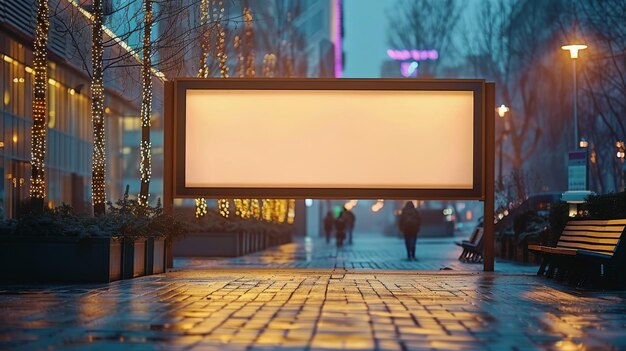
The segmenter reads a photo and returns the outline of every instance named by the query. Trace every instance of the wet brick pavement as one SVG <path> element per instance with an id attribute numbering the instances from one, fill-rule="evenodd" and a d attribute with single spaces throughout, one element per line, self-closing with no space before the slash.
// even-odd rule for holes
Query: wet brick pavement
<path id="1" fill-rule="evenodd" d="M 235 267 L 248 268 L 283 268 L 378 270 L 412 270 L 429 271 L 450 270 L 459 272 L 476 271 L 482 271 L 484 265 L 459 262 L 457 258 L 461 252 L 461 248 L 455 245 L 454 241 L 461 241 L 464 237 L 448 238 L 418 238 L 416 249 L 417 261 L 407 261 L 404 241 L 396 237 L 388 237 L 374 233 L 355 233 L 353 244 L 338 248 L 332 243 L 328 244 L 321 238 L 296 238 L 293 243 L 237 258 L 222 259 L 192 258 L 176 258 L 174 267 L 185 268 L 202 268 L 206 269 Z M 522 265 L 504 261 L 496 261 L 495 272 L 533 274 L 538 270 L 538 265 Z"/>
<path id="2" fill-rule="evenodd" d="M 208 270 L 188 270 L 95 286 L 61 286 L 36 288 L 0 287 L 0 350 L 335 350 L 427 350 L 434 349 L 457 350 L 626 350 L 626 293 L 588 292 L 567 288 L 535 276 L 473 273 L 462 274 L 445 272 L 431 274 L 391 271 L 369 272 L 338 270 L 276 270 L 262 269 Z"/>

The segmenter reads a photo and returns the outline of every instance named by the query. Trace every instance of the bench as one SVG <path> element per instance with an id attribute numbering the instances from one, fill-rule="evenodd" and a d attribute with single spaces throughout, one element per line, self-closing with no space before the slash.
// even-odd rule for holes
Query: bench
<path id="1" fill-rule="evenodd" d="M 586 269 L 580 265 L 582 261 L 592 261 L 599 260 L 608 263 L 612 262 L 613 257 L 619 247 L 626 225 L 626 219 L 618 219 L 614 220 L 572 220 L 567 223 L 555 247 L 539 245 L 529 245 L 527 249 L 543 256 L 543 262 L 536 274 L 561 279 L 569 276 L 571 283 L 580 278 Z"/>
<path id="2" fill-rule="evenodd" d="M 456 245 L 460 246 L 464 249 L 459 257 L 459 260 L 463 262 L 482 262 L 483 257 L 482 252 L 483 227 L 477 227 L 473 232 L 469 240 L 465 240 L 461 242 L 455 242 Z"/>

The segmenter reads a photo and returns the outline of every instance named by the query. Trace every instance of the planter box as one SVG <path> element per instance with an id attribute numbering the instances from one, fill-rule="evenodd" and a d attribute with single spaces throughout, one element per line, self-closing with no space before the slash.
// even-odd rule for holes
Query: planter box
<path id="1" fill-rule="evenodd" d="M 138 239 L 134 240 L 130 239 L 123 239 L 122 256 L 122 279 L 128 279 L 141 276 L 146 275 L 146 253 L 147 239 Z"/>
<path id="2" fill-rule="evenodd" d="M 231 232 L 207 233 L 192 233 L 186 236 L 181 240 L 174 243 L 172 251 L 174 256 L 195 257 L 236 257 L 260 251 L 272 246 L 275 246 L 291 242 L 291 233 L 277 234 L 270 234 L 263 231 L 256 231 L 254 232 L 241 232 L 235 233 Z"/>
<path id="3" fill-rule="evenodd" d="M 34 237 L 15 236 L 11 237 L 0 237 L 0 281 L 5 282 L 28 283 L 104 283 L 121 279 L 122 275 L 122 244 L 119 239 L 107 237 L 100 238 L 50 237 Z"/>
<path id="4" fill-rule="evenodd" d="M 161 238 L 148 238 L 146 245 L 146 275 L 163 273 L 165 272 L 166 252 L 166 248 L 165 239 Z"/>
<path id="5" fill-rule="evenodd" d="M 173 243 L 173 256 L 198 257 L 236 257 L 246 254 L 249 246 L 249 235 L 243 232 L 237 233 L 228 233 L 223 232 L 219 233 L 192 233 L 186 236 L 181 240 Z"/>

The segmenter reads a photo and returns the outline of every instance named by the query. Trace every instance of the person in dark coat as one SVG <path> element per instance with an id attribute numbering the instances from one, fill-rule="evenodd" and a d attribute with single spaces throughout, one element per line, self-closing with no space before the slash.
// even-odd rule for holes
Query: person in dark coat
<path id="1" fill-rule="evenodd" d="M 329 244 L 332 233 L 334 225 L 335 219 L 332 213 L 332 211 L 328 211 L 325 217 L 324 218 L 324 222 L 323 222 L 325 234 L 326 242 Z"/>
<path id="2" fill-rule="evenodd" d="M 346 233 L 346 219 L 342 212 L 335 220 L 334 222 L 336 235 L 336 242 L 337 246 L 342 246 L 345 239 Z"/>
<path id="3" fill-rule="evenodd" d="M 354 213 L 346 207 L 344 206 L 343 210 L 341 214 L 345 219 L 346 223 L 346 232 L 348 239 L 348 243 L 352 245 L 353 237 L 353 232 L 355 224 L 356 219 Z"/>
<path id="4" fill-rule="evenodd" d="M 407 202 L 401 212 L 399 220 L 399 228 L 404 236 L 408 259 L 409 260 L 415 260 L 415 250 L 417 235 L 421 225 L 421 219 L 418 211 L 414 206 L 412 201 L 407 201 Z"/>

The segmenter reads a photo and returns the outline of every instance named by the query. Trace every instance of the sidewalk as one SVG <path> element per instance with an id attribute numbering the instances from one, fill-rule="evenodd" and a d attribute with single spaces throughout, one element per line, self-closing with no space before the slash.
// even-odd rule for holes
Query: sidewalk
<path id="1" fill-rule="evenodd" d="M 453 243 L 463 238 L 418 238 L 416 249 L 417 261 L 407 261 L 404 241 L 398 237 L 388 237 L 374 233 L 355 233 L 353 244 L 337 248 L 333 240 L 328 245 L 323 238 L 315 237 L 295 237 L 293 243 L 237 258 L 220 259 L 192 258 L 184 258 L 180 257 L 175 259 L 174 267 L 179 268 L 207 269 L 212 268 L 284 268 L 379 270 L 406 270 L 431 271 L 450 270 L 456 272 L 476 272 L 484 270 L 482 264 L 463 263 L 457 260 L 462 249 Z M 514 274 L 534 274 L 538 270 L 538 265 L 525 265 L 504 261 L 496 261 L 495 272 Z"/>
<path id="2" fill-rule="evenodd" d="M 0 287 L 0 350 L 339 350 L 626 350 L 626 293 L 596 293 L 573 290 L 533 276 L 476 273 L 454 274 L 445 271 L 435 274 L 380 271 L 376 272 L 319 270 L 239 269 L 195 269 L 95 286 Z"/>

